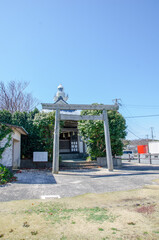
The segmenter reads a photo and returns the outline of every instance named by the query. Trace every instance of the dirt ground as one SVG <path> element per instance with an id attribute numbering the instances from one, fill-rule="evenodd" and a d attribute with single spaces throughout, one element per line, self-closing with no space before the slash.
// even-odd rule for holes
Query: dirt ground
<path id="1" fill-rule="evenodd" d="M 32 200 L 4 202 L 0 203 L 0 239 L 17 240 L 36 239 L 45 240 L 73 240 L 77 239 L 98 240 L 112 239 L 123 240 L 127 239 L 142 240 L 159 240 L 159 180 L 157 180 L 151 185 L 147 185 L 141 189 L 128 191 L 99 194 L 87 194 L 75 197 L 50 200 Z"/>

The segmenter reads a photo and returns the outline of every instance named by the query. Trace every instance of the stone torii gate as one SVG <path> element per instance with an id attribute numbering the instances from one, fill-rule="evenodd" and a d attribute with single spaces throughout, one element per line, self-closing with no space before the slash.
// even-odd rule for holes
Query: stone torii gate
<path id="1" fill-rule="evenodd" d="M 103 120 L 104 122 L 105 144 L 106 142 L 106 154 L 108 170 L 113 172 L 113 164 L 111 148 L 110 138 L 108 120 L 107 110 L 118 110 L 119 106 L 117 104 L 111 105 L 89 105 L 81 104 L 83 105 L 77 104 L 56 104 L 42 103 L 42 107 L 43 109 L 54 110 L 56 111 L 55 116 L 54 138 L 53 149 L 53 163 L 52 170 L 53 174 L 57 174 L 59 170 L 59 140 L 60 120 L 73 120 L 77 121 L 82 120 Z M 60 110 L 103 110 L 103 114 L 99 115 L 76 115 L 60 114 Z"/>

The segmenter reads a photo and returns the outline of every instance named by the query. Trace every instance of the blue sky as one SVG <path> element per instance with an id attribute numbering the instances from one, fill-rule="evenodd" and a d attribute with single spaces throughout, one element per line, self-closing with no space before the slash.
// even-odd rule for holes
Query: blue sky
<path id="1" fill-rule="evenodd" d="M 143 115 L 159 114 L 159 38 L 159 0 L 153 0 L 42 0 L 0 0 L 0 80 L 6 83 L 12 80 L 30 82 L 27 92 L 32 92 L 33 96 L 39 99 L 39 102 L 53 102 L 53 97 L 56 92 L 58 84 L 62 83 L 65 89 L 65 92 L 69 94 L 69 103 L 96 103 L 112 104 L 112 99 L 117 98 L 121 98 L 123 106 L 119 109 L 124 117 L 130 116 Z M 159 117 L 146 118 L 127 119 L 128 128 L 133 134 L 129 132 L 127 138 L 133 139 L 138 137 L 142 138 L 149 134 L 150 138 L 150 128 L 154 127 L 155 138 L 159 138 Z"/>

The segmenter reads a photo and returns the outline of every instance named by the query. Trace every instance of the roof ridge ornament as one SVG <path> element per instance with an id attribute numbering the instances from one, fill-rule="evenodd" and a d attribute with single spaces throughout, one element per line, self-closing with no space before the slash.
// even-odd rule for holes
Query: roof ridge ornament
<path id="1" fill-rule="evenodd" d="M 66 95 L 64 91 L 64 86 L 63 88 L 62 84 L 60 84 L 57 89 L 58 89 L 56 95 L 54 97 L 54 102 L 57 103 L 61 100 L 65 102 L 63 103 L 68 103 L 66 102 L 68 99 L 68 95 Z"/>

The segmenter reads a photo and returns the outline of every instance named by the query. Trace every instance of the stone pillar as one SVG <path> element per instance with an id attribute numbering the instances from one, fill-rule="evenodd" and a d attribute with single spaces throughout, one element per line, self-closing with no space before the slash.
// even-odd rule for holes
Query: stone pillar
<path id="1" fill-rule="evenodd" d="M 60 111 L 61 110 L 57 109 L 55 115 L 55 120 L 54 135 L 53 151 L 53 165 L 52 172 L 53 174 L 57 174 L 59 170 L 59 129 L 60 115 Z"/>
<path id="2" fill-rule="evenodd" d="M 104 126 L 105 139 L 106 149 L 106 153 L 107 163 L 108 169 L 109 171 L 113 171 L 113 162 L 112 158 L 111 145 L 110 138 L 109 129 L 108 118 L 107 111 L 105 110 L 103 110 L 103 114 Z"/>

